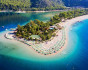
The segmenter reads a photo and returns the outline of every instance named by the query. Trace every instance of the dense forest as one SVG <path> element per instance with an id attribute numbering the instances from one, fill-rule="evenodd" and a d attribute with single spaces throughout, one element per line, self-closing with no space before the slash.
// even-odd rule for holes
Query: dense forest
<path id="1" fill-rule="evenodd" d="M 80 7 L 84 7 L 88 8 L 88 0 L 62 0 L 65 6 L 70 7 L 78 7 L 76 6 Z"/>
<path id="2" fill-rule="evenodd" d="M 55 36 L 55 33 L 54 33 L 57 29 L 56 28 L 50 29 L 51 25 L 52 27 L 53 25 L 58 27 L 58 29 L 62 29 L 62 27 L 60 27 L 62 26 L 55 24 L 60 22 L 64 19 L 65 20 L 74 18 L 78 16 L 82 16 L 83 15 L 88 14 L 88 9 L 81 9 L 83 10 L 78 9 L 76 10 L 70 11 L 62 12 L 58 15 L 53 16 L 50 20 L 45 23 L 45 22 L 40 21 L 36 19 L 36 20 L 30 22 L 23 26 L 18 25 L 17 31 L 16 34 L 17 37 L 24 38 L 28 40 L 33 40 L 31 37 L 30 39 L 28 38 L 32 35 L 39 35 L 41 37 L 42 41 L 48 40 L 53 36 Z"/>
<path id="3" fill-rule="evenodd" d="M 6 9 L 13 10 L 17 10 L 27 8 L 31 7 L 29 6 L 31 5 L 30 0 L 0 0 L 0 9 L 3 10 L 8 10 Z"/>
<path id="4" fill-rule="evenodd" d="M 53 10 L 56 9 L 54 10 L 58 9 L 62 9 L 66 8 L 62 5 L 64 5 L 62 2 L 62 0 L 0 0 L 0 10 L 15 10 L 13 11 L 20 10 L 26 10 L 31 11 L 44 10 Z"/>
<path id="5" fill-rule="evenodd" d="M 21 10 L 32 11 L 45 10 L 62 10 L 66 8 L 67 7 L 77 7 L 75 6 L 84 7 L 88 7 L 88 0 L 0 0 L 0 10 L 15 10 L 13 11 Z"/>

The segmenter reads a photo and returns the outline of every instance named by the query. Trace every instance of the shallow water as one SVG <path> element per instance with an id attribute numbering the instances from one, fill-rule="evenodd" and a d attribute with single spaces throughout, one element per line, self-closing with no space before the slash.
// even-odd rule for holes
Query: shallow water
<path id="1" fill-rule="evenodd" d="M 46 12 L 38 13 L 34 12 L 26 13 L 19 13 L 9 12 L 5 12 L 1 13 L 0 11 L 0 32 L 6 30 L 4 29 L 16 28 L 18 24 L 23 25 L 24 25 L 32 20 L 38 19 L 42 21 L 48 21 L 50 18 L 51 17 L 55 15 L 55 14 L 59 14 L 59 12 L 55 12 L 57 11 L 53 12 Z M 4 28 L 1 27 L 4 26 Z"/>
<path id="2" fill-rule="evenodd" d="M 2 39 L 2 36 L 4 32 L 1 31 L 4 31 L 7 26 L 9 30 L 11 27 L 15 28 L 18 23 L 18 22 L 22 25 L 23 25 L 27 22 L 30 21 L 30 19 L 31 17 L 31 21 L 32 20 L 37 19 L 43 20 L 43 21 L 47 20 L 46 21 L 50 19 L 50 13 L 46 14 L 47 13 L 36 13 L 32 14 L 32 12 L 30 16 L 28 15 L 29 13 L 25 14 L 27 15 L 22 14 L 14 14 L 13 19 L 10 13 L 10 18 L 7 17 L 7 13 L 6 15 L 5 13 L 6 16 L 4 18 L 2 17 L 0 17 L 0 19 L 2 19 L 4 20 L 0 20 L 0 27 L 4 25 L 5 27 L 4 29 L 0 28 L 0 31 L 3 33 L 0 33 L 0 48 L 5 48 L 2 50 L 0 50 L 0 70 L 88 70 L 87 66 L 88 64 L 88 43 L 87 45 L 88 41 L 88 29 L 87 31 L 88 25 L 88 20 L 85 20 L 81 22 L 76 23 L 78 24 L 73 25 L 71 29 L 73 29 L 69 31 L 69 39 L 67 47 L 61 52 L 55 55 L 49 56 L 44 56 L 37 53 L 29 47 L 28 46 L 24 47 L 25 45 L 21 43 L 16 41 L 14 44 L 14 41 L 10 41 L 5 39 Z M 44 17 L 45 15 L 49 15 L 49 17 Z M 4 24 L 4 21 L 5 23 L 7 19 L 8 20 L 7 23 Z M 17 16 L 18 15 L 18 19 Z M 1 16 L 1 13 L 0 15 Z M 24 18 L 25 17 L 27 18 Z M 42 17 L 44 18 L 41 18 Z M 10 21 L 11 20 L 13 21 Z M 7 48 L 8 47 L 10 48 Z"/>

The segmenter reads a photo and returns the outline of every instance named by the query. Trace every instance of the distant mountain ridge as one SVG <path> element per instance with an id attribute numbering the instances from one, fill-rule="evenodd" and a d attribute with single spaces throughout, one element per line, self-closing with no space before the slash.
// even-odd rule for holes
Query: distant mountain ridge
<path id="1" fill-rule="evenodd" d="M 65 6 L 71 7 L 78 6 L 84 7 L 88 7 L 88 0 L 62 0 Z"/>
<path id="2" fill-rule="evenodd" d="M 33 2 L 35 3 L 31 6 L 36 5 L 33 7 L 41 7 L 52 6 L 56 7 L 54 6 L 59 6 L 59 5 L 71 7 L 77 6 L 88 7 L 88 0 L 30 0 L 33 4 Z"/>
<path id="3" fill-rule="evenodd" d="M 82 7 L 88 7 L 88 0 L 0 0 L 0 8 L 2 11 L 3 9 L 18 10 L 18 9 L 23 9 L 24 10 L 26 8 L 26 10 L 31 10 L 31 8 L 38 8 L 38 9 L 34 9 L 34 10 L 40 10 L 40 8 L 45 8 L 46 10 L 52 9 L 53 10 L 53 9 L 63 9 L 64 6 L 67 6 L 67 7 L 82 6 Z M 30 9 L 29 9 L 30 8 Z"/>
<path id="4" fill-rule="evenodd" d="M 53 7 L 57 6 L 61 6 L 59 5 L 63 6 L 64 5 L 62 1 L 63 0 L 30 0 L 31 4 L 32 3 L 31 7 L 41 7 L 41 8 L 53 6 Z"/>

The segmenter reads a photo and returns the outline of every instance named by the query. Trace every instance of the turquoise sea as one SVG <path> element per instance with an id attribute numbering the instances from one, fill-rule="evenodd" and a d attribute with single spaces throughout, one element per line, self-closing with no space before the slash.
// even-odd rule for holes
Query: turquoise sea
<path id="1" fill-rule="evenodd" d="M 1 38 L 2 32 L 3 34 L 6 30 L 7 29 L 9 30 L 11 28 L 16 28 L 17 26 L 17 24 L 23 25 L 30 21 L 31 20 L 38 19 L 43 21 L 47 21 L 54 15 L 60 13 L 58 12 L 46 12 L 44 13 L 19 13 L 21 14 L 17 13 L 0 13 L 0 70 L 88 70 L 88 36 L 87 38 L 88 34 L 88 29 L 87 31 L 88 25 L 88 19 L 86 19 L 73 25 L 72 26 L 69 32 L 69 38 L 67 47 L 61 52 L 57 54 L 52 56 L 53 57 L 44 58 L 44 55 L 43 57 L 39 54 L 35 54 L 29 50 L 30 53 L 29 54 L 22 50 L 20 51 L 18 50 L 20 47 L 19 43 L 16 43 L 19 45 L 14 44 L 13 42 L 5 41 Z M 7 50 L 6 47 L 18 47 L 18 48 L 14 50 L 10 49 Z M 1 27 L 4 26 L 4 28 Z M 24 53 L 26 54 L 23 54 Z"/>

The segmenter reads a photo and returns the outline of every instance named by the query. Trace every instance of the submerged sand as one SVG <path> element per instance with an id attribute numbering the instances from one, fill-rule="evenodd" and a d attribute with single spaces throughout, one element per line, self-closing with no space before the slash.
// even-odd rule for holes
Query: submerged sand
<path id="1" fill-rule="evenodd" d="M 1 49 L 0 54 L 14 57 L 19 58 L 17 57 L 26 59 L 37 60 L 34 58 L 38 58 L 38 60 L 42 59 L 43 60 L 49 60 L 47 59 L 52 60 L 50 59 L 54 58 L 58 56 L 60 59 L 61 57 L 59 56 L 61 56 L 65 57 L 62 55 L 68 54 L 64 51 L 68 48 L 69 49 L 68 45 L 67 47 L 68 41 L 68 33 L 70 29 L 71 25 L 72 25 L 77 22 L 79 22 L 83 20 L 88 19 L 88 15 L 84 15 L 84 16 L 77 17 L 69 20 L 65 20 L 67 21 L 61 23 L 61 25 L 65 27 L 66 38 L 65 43 L 63 47 L 64 48 L 62 48 L 57 52 L 55 54 L 49 55 L 45 56 L 47 55 L 42 55 L 38 53 L 35 52 L 37 51 L 32 50 L 34 49 L 29 46 L 21 42 L 14 40 L 10 40 L 5 38 L 4 35 L 7 33 L 5 32 L 0 34 L 0 43 L 5 42 L 3 44 L 6 46 L 3 48 L 2 49 L 0 45 L 0 51 Z M 55 40 L 54 38 L 53 40 Z M 7 46 L 8 45 L 10 46 Z"/>

